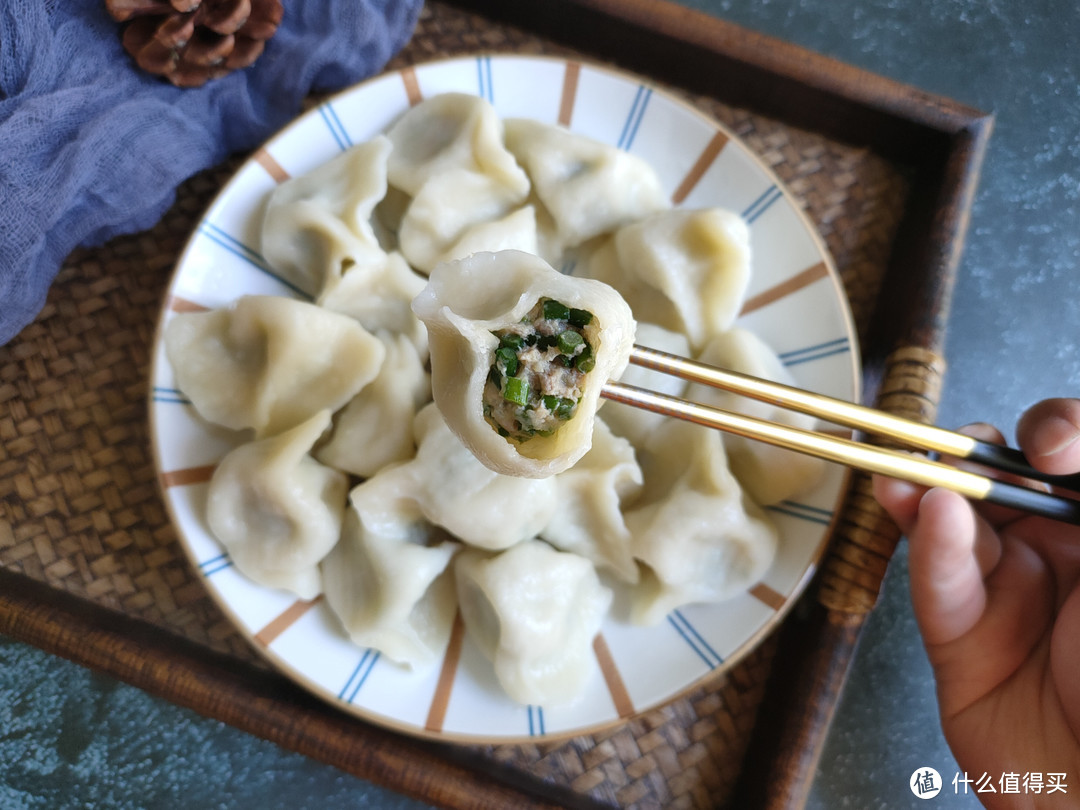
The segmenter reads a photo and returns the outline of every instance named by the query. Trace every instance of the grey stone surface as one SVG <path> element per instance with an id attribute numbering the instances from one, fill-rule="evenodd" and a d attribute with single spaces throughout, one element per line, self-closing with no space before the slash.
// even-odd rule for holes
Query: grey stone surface
<path id="1" fill-rule="evenodd" d="M 1080 13 L 1072 0 L 923 0 L 681 0 L 688 5 L 899 80 L 997 113 L 997 121 L 974 210 L 952 312 L 947 353 L 950 364 L 939 421 L 947 427 L 981 419 L 1009 428 L 1021 410 L 1042 397 L 1080 393 L 1080 229 L 1076 212 L 1080 190 Z M 1 808 L 193 808 L 420 807 L 414 803 L 15 642 L 1 640 L 0 647 L 0 799 Z M 956 768 L 938 726 L 933 683 L 908 602 L 906 557 L 901 546 L 856 657 L 808 804 L 813 810 L 927 807 L 906 788 L 912 771 L 928 764 L 950 780 Z M 951 785 L 936 806 L 975 807 L 975 798 L 948 795 Z"/>

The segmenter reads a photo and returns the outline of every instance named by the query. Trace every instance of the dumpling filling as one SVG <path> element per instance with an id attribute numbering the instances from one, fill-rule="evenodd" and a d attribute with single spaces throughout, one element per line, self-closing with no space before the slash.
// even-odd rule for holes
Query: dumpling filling
<path id="1" fill-rule="evenodd" d="M 483 412 L 486 419 L 500 435 L 521 442 L 537 436 L 549 436 L 574 416 L 583 392 L 586 374 L 596 365 L 593 351 L 584 329 L 594 320 L 591 312 L 570 307 L 553 299 L 542 298 L 519 323 L 492 333 L 499 339 L 484 389 Z"/>

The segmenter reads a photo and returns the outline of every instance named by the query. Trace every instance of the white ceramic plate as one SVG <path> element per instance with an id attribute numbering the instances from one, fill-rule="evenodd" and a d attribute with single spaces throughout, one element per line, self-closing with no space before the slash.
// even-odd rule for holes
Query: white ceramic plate
<path id="1" fill-rule="evenodd" d="M 857 398 L 859 365 L 851 317 L 835 269 L 815 231 L 773 175 L 730 132 L 691 107 L 639 78 L 586 64 L 536 57 L 478 56 L 436 62 L 381 76 L 341 93 L 297 119 L 243 165 L 209 209 L 184 252 L 169 289 L 155 348 L 151 415 L 156 461 L 166 500 L 182 542 L 209 589 L 243 634 L 283 672 L 341 708 L 395 729 L 442 739 L 499 742 L 585 733 L 668 701 L 745 655 L 785 611 L 804 586 L 819 559 L 847 480 L 844 470 L 833 467 L 815 493 L 769 510 L 783 534 L 777 559 L 760 583 L 742 596 L 719 605 L 682 607 L 655 627 L 642 629 L 608 619 L 596 644 L 595 670 L 584 698 L 569 708 L 522 707 L 505 696 L 486 662 L 466 635 L 455 634 L 441 669 L 414 675 L 348 640 L 324 601 L 299 602 L 292 595 L 258 586 L 240 574 L 205 525 L 204 510 L 208 478 L 215 464 L 239 439 L 232 433 L 206 425 L 178 391 L 162 347 L 161 328 L 179 311 L 225 306 L 244 293 L 300 295 L 275 275 L 256 250 L 263 201 L 282 178 L 304 174 L 348 147 L 374 137 L 417 100 L 452 90 L 485 96 L 503 117 L 522 116 L 556 123 L 637 154 L 654 166 L 675 203 L 689 207 L 722 206 L 741 213 L 751 227 L 754 273 L 746 308 L 738 323 L 760 335 L 777 350 L 800 386 L 845 399 Z"/>

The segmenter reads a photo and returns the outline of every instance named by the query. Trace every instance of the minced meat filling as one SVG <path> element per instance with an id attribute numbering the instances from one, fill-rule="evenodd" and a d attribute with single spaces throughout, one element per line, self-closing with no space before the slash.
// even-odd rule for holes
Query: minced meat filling
<path id="1" fill-rule="evenodd" d="M 522 441 L 538 436 L 549 436 L 574 415 L 582 395 L 585 377 L 595 364 L 593 352 L 583 329 L 592 321 L 593 315 L 585 310 L 573 309 L 553 299 L 541 299 L 520 323 L 492 333 L 499 339 L 484 391 L 483 410 L 485 418 L 502 436 Z"/>

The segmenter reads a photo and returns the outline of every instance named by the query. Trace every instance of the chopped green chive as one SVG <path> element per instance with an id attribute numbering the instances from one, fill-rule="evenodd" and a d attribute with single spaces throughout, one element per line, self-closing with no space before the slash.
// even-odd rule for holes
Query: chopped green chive
<path id="1" fill-rule="evenodd" d="M 595 358 L 590 347 L 585 347 L 587 348 L 575 357 L 575 366 L 580 372 L 587 373 L 592 371 L 595 366 Z"/>
<path id="2" fill-rule="evenodd" d="M 519 363 L 518 357 L 514 349 L 508 348 L 500 348 L 496 350 L 495 354 L 497 362 L 501 361 L 504 367 L 506 375 L 511 377 L 517 374 Z"/>
<path id="3" fill-rule="evenodd" d="M 557 339 L 557 345 L 561 354 L 573 354 L 577 348 L 585 342 L 583 337 L 577 332 L 572 330 L 566 330 L 559 335 Z"/>
<path id="4" fill-rule="evenodd" d="M 548 299 L 543 302 L 543 315 L 545 319 L 552 320 L 567 320 L 570 315 L 570 308 L 560 302 Z"/>
<path id="5" fill-rule="evenodd" d="M 529 386 L 528 381 L 520 378 L 510 377 L 506 379 L 505 387 L 502 392 L 504 399 L 520 406 L 524 406 L 528 403 L 529 395 Z"/>
<path id="6" fill-rule="evenodd" d="M 508 332 L 500 338 L 500 348 L 520 349 L 524 345 L 525 341 L 521 335 L 512 332 Z"/>
<path id="7" fill-rule="evenodd" d="M 581 328 L 586 326 L 591 323 L 593 316 L 590 312 L 579 309 L 569 309 L 568 320 L 571 325 Z"/>

